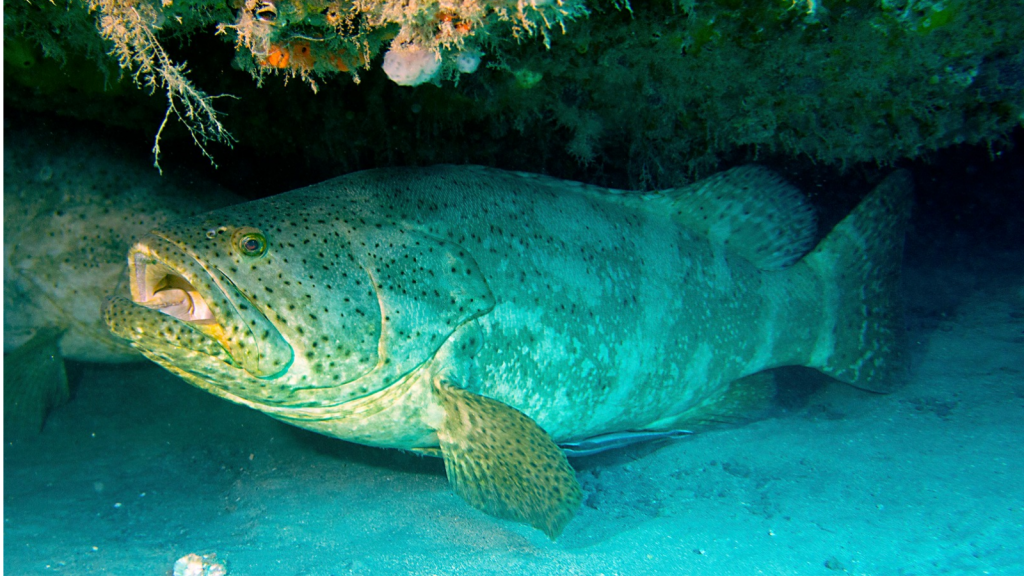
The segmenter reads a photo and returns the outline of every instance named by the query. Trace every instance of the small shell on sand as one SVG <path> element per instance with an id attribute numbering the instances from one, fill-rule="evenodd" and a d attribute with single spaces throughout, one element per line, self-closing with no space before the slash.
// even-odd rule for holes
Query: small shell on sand
<path id="1" fill-rule="evenodd" d="M 215 562 L 216 557 L 215 553 L 205 555 L 189 554 L 177 560 L 174 565 L 173 572 L 173 576 L 227 576 L 227 571 L 223 563 Z"/>

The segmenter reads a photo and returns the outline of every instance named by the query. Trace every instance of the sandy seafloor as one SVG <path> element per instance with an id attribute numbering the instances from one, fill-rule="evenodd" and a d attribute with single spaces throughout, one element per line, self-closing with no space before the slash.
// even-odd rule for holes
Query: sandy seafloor
<path id="1" fill-rule="evenodd" d="M 154 365 L 75 365 L 73 400 L 55 411 L 39 437 L 4 445 L 4 573 L 10 575 L 167 575 L 176 559 L 188 553 L 215 553 L 233 575 L 460 574 L 567 574 L 590 575 L 699 574 L 1024 574 L 1024 264 L 1024 252 L 978 250 L 946 263 L 939 248 L 925 262 L 908 259 L 905 278 L 912 367 L 907 384 L 889 396 L 866 393 L 795 370 L 777 375 L 784 391 L 773 414 L 761 420 L 712 430 L 673 442 L 643 446 L 574 461 L 585 492 L 585 505 L 556 543 L 526 526 L 496 520 L 470 508 L 449 489 L 440 460 L 357 446 L 296 429 L 193 388 Z"/>

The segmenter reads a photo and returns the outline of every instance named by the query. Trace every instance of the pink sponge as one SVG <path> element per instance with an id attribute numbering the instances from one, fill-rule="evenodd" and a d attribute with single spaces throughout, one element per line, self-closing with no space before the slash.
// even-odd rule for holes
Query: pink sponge
<path id="1" fill-rule="evenodd" d="M 407 86 L 415 86 L 430 81 L 437 73 L 440 68 L 441 60 L 435 52 L 413 44 L 408 44 L 400 46 L 393 46 L 385 53 L 383 68 L 388 77 L 397 84 Z"/>

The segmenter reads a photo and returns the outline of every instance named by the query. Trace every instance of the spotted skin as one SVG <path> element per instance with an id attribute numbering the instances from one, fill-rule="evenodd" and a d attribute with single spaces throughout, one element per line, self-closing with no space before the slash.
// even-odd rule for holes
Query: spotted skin
<path id="1" fill-rule="evenodd" d="M 137 163 L 124 158 L 125 152 L 95 140 L 48 130 L 46 141 L 40 141 L 33 133 L 15 130 L 7 135 L 13 144 L 4 148 L 4 348 L 7 353 L 27 342 L 42 329 L 62 328 L 59 346 L 62 357 L 86 361 L 113 362 L 144 360 L 139 354 L 109 333 L 99 313 L 104 299 L 112 293 L 128 295 L 124 255 L 134 241 L 163 223 L 240 202 L 240 198 L 211 185 L 177 177 L 160 178 L 147 162 Z"/>
<path id="2" fill-rule="evenodd" d="M 539 176 L 474 167 L 441 167 L 368 171 L 161 227 L 138 243 L 129 255 L 133 278 L 158 269 L 173 270 L 205 297 L 213 316 L 206 324 L 185 322 L 146 307 L 147 288 L 133 285 L 133 300 L 112 300 L 105 312 L 109 327 L 148 356 L 203 389 L 307 429 L 369 445 L 409 449 L 503 453 L 497 446 L 517 436 L 519 417 L 492 412 L 510 409 L 539 428 L 538 446 L 625 430 L 672 429 L 705 419 L 735 399 L 732 383 L 776 365 L 810 365 L 868 389 L 885 389 L 900 370 L 898 271 L 910 184 L 904 173 L 889 178 L 815 250 L 801 260 L 815 234 L 813 215 L 796 191 L 766 170 L 747 166 L 684 189 L 648 195 L 606 190 Z M 560 504 L 536 517 L 514 511 L 521 494 L 490 502 L 494 488 L 464 494 L 458 479 L 501 468 L 489 461 L 465 463 L 463 454 L 445 460 L 454 482 L 469 502 L 486 511 L 526 521 L 551 534 L 559 533 L 578 503 L 570 481 L 557 490 L 526 491 L 536 499 L 561 494 Z M 251 250 L 238 240 L 248 232 L 266 242 L 265 250 Z M 474 437 L 474 420 L 506 423 Z M 490 438 L 494 429 L 503 440 L 482 448 L 470 438 Z M 549 477 L 565 477 L 555 465 Z"/>

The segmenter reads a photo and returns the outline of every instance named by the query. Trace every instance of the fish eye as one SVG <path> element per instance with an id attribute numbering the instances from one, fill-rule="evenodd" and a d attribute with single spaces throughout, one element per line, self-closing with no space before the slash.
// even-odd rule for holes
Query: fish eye
<path id="1" fill-rule="evenodd" d="M 235 245 L 242 254 L 249 257 L 260 257 L 266 253 L 268 246 L 265 236 L 257 229 L 248 227 L 239 229 L 235 233 Z"/>

